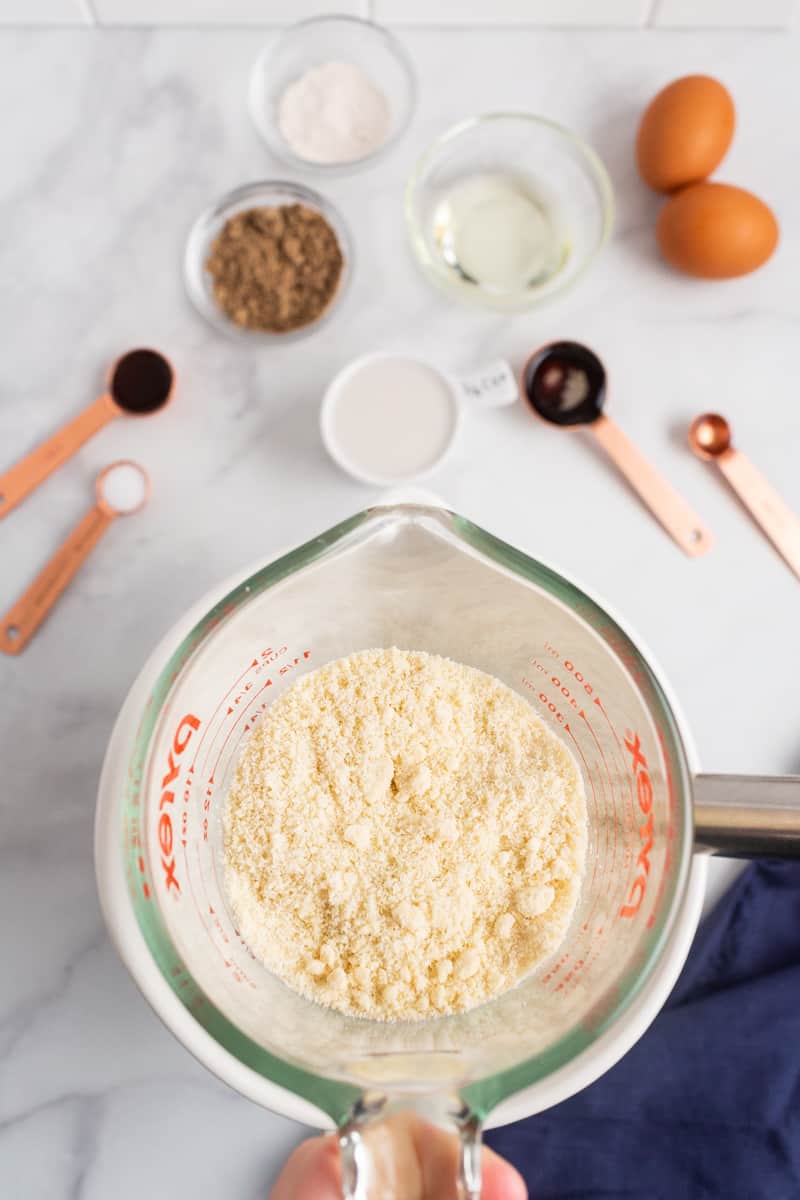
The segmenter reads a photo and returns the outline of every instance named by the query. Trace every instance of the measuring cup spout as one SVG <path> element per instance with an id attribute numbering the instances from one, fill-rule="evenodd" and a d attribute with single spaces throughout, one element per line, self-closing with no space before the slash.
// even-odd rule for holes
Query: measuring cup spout
<path id="1" fill-rule="evenodd" d="M 767 777 L 766 776 L 698 775 L 693 782 L 694 799 L 695 845 L 698 850 L 732 858 L 800 858 L 800 776 Z"/>
<path id="2" fill-rule="evenodd" d="M 439 1187 L 446 1186 L 442 1176 L 443 1164 L 452 1163 L 456 1175 L 455 1188 L 447 1187 L 447 1194 L 454 1194 L 461 1200 L 481 1200 L 481 1125 L 476 1115 L 458 1097 L 417 1097 L 415 1104 L 409 1096 L 398 1101 L 384 1095 L 365 1093 L 355 1104 L 339 1133 L 343 1200 L 377 1200 L 388 1195 L 404 1195 L 414 1190 L 420 1174 L 435 1174 Z M 444 1121 L 454 1126 L 455 1134 L 440 1128 Z M 434 1123 L 424 1122 L 418 1109 L 431 1117 Z M 457 1145 L 448 1148 L 446 1139 L 453 1139 Z M 432 1171 L 429 1159 L 436 1160 Z"/>

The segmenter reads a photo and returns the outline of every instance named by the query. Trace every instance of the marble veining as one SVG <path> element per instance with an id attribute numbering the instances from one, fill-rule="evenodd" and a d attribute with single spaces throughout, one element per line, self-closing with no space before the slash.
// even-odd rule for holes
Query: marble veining
<path id="1" fill-rule="evenodd" d="M 690 417 L 711 406 L 728 413 L 738 442 L 797 509 L 800 414 L 793 381 L 800 315 L 796 129 L 786 115 L 800 108 L 799 35 L 483 31 L 404 33 L 419 68 L 422 104 L 405 139 L 378 169 L 320 185 L 344 211 L 358 247 L 354 285 L 334 320 L 316 338 L 284 348 L 243 347 L 221 339 L 196 315 L 184 293 L 180 261 L 187 229 L 199 211 L 234 185 L 287 172 L 267 156 L 244 106 L 247 72 L 266 35 L 260 31 L 5 32 L 0 35 L 0 312 L 5 324 L 0 369 L 0 460 L 7 465 L 99 393 L 107 363 L 133 344 L 155 344 L 173 357 L 180 381 L 175 402 L 162 416 L 115 422 L 0 527 L 0 610 L 12 602 L 91 502 L 95 473 L 118 456 L 138 459 L 153 473 L 153 503 L 140 515 L 117 523 L 22 658 L 0 660 L 0 946 L 0 1195 L 11 1200 L 159 1200 L 184 1193 L 196 1200 L 263 1200 L 281 1159 L 304 1131 L 232 1094 L 173 1041 L 140 998 L 106 937 L 95 898 L 91 843 L 94 796 L 105 743 L 126 689 L 155 642 L 196 597 L 239 566 L 313 535 L 366 504 L 375 494 L 344 477 L 325 456 L 317 432 L 317 406 L 330 375 L 354 355 L 381 347 L 415 349 L 445 366 L 467 368 L 503 354 L 518 368 L 533 347 L 556 335 L 583 339 L 602 353 L 611 374 L 610 411 L 701 512 L 719 538 L 715 551 L 701 562 L 684 560 L 585 437 L 542 428 L 521 409 L 469 413 L 455 452 L 431 484 L 454 508 L 585 581 L 638 628 L 668 675 L 694 729 L 701 761 L 710 771 L 800 771 L 795 669 L 798 660 L 797 583 L 712 472 L 690 457 L 683 442 Z M 619 200 L 616 236 L 596 269 L 576 291 L 547 309 L 514 319 L 457 309 L 424 282 L 404 245 L 402 187 L 418 151 L 455 119 L 499 107 L 543 111 L 589 136 L 609 165 Z M 691 69 L 718 72 L 737 99 L 740 127 L 719 177 L 760 192 L 783 220 L 783 243 L 773 263 L 752 278 L 719 285 L 687 281 L 659 264 L 651 231 L 659 202 L 637 182 L 630 153 L 637 115 L 654 89 Z"/>

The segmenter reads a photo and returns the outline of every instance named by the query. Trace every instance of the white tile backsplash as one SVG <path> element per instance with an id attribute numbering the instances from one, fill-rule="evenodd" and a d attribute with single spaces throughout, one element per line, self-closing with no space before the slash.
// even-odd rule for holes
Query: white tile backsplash
<path id="1" fill-rule="evenodd" d="M 495 26 L 512 25 L 529 26 L 636 27 L 646 23 L 652 7 L 652 0 L 371 0 L 374 20 L 388 24 L 438 26 Z"/>
<path id="2" fill-rule="evenodd" d="M 87 23 L 87 12 L 80 0 L 0 0 L 0 26 L 36 26 L 49 25 L 53 26 L 82 25 Z"/>
<path id="3" fill-rule="evenodd" d="M 795 0 L 656 0 L 652 21 L 655 28 L 786 28 L 791 24 L 796 6 Z"/>
<path id="4" fill-rule="evenodd" d="M 435 27 L 500 27 L 507 26 L 597 28 L 632 28 L 646 26 L 655 29 L 745 28 L 777 29 L 791 26 L 800 0 L 0 0 L 0 26 L 53 26 L 98 24 L 112 26 L 267 26 L 282 25 L 317 15 L 340 13 L 368 17 L 393 25 Z"/>
<path id="5" fill-rule="evenodd" d="M 280 25 L 295 22 L 311 16 L 333 14 L 367 16 L 368 0 L 91 0 L 99 24 L 119 26 L 141 25 L 176 26 L 203 26 Z"/>

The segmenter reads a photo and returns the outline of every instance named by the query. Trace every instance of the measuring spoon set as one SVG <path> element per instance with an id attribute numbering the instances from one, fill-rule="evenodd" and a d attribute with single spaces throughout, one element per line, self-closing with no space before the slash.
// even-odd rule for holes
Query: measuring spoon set
<path id="1" fill-rule="evenodd" d="M 713 546 L 713 534 L 681 495 L 669 484 L 606 412 L 607 378 L 603 364 L 594 352 L 577 342 L 561 341 L 546 345 L 531 356 L 522 371 L 521 394 L 536 414 L 548 424 L 565 429 L 585 429 L 591 433 L 676 544 L 691 558 L 703 555 Z M 107 390 L 79 415 L 0 477 L 0 519 L 5 517 L 94 434 L 118 416 L 149 416 L 163 410 L 173 395 L 174 372 L 167 358 L 152 349 L 133 349 L 112 365 Z M 0 652 L 17 655 L 26 645 L 113 519 L 139 511 L 148 499 L 150 487 L 146 471 L 135 463 L 120 460 L 105 468 L 95 479 L 95 503 L 14 606 L 0 620 Z M 336 439 L 335 413 L 343 407 L 343 387 L 357 369 L 365 383 L 367 371 L 390 365 L 428 372 L 428 408 L 435 398 L 432 382 L 436 384 L 443 415 L 430 465 L 436 465 L 453 439 L 459 394 L 490 407 L 508 403 L 517 396 L 507 363 L 501 361 L 472 377 L 449 377 L 417 359 L 373 354 L 357 361 L 338 376 L 326 394 L 322 412 L 322 433 L 327 447 L 338 463 L 361 480 L 378 481 L 364 466 L 355 467 Z M 800 578 L 800 520 L 746 457 L 733 447 L 730 426 L 723 416 L 710 412 L 697 417 L 689 429 L 689 446 L 699 458 L 714 463 L 796 575 Z M 422 386 L 412 371 L 397 393 L 400 419 L 413 417 L 406 389 Z M 362 428 L 369 395 L 354 398 L 363 406 L 355 424 Z M 385 439 L 387 428 L 382 416 L 381 427 Z"/>
<path id="2" fill-rule="evenodd" d="M 592 433 L 626 479 L 682 550 L 695 558 L 707 552 L 713 544 L 713 535 L 681 496 L 661 476 L 604 410 L 608 382 L 603 364 L 592 351 L 577 342 L 566 341 L 549 344 L 531 355 L 522 373 L 522 394 L 539 417 L 561 428 L 585 428 Z M 700 459 L 714 461 L 738 496 L 799 578 L 800 576 L 800 520 L 747 458 L 732 447 L 730 425 L 720 414 L 708 413 L 698 416 L 689 429 L 689 446 Z"/>
<path id="3" fill-rule="evenodd" d="M 174 372 L 166 357 L 151 349 L 136 349 L 119 358 L 111 368 L 107 390 L 81 413 L 0 477 L 0 519 L 5 517 L 81 447 L 94 434 L 119 415 L 148 416 L 163 409 L 173 394 Z M 95 479 L 95 502 L 24 593 L 0 621 L 0 652 L 15 656 L 23 650 L 109 525 L 118 517 L 134 514 L 144 506 L 150 493 L 149 477 L 143 468 L 134 462 L 122 459 L 107 466 Z"/>

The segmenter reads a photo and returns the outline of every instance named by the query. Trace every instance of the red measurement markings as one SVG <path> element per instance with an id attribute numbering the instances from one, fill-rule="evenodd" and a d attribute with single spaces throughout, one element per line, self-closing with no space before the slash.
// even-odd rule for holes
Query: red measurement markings
<path id="1" fill-rule="evenodd" d="M 664 765 L 666 781 L 668 793 L 669 825 L 669 834 L 670 838 L 674 837 L 674 819 L 677 803 L 674 782 L 670 762 L 670 757 L 667 750 L 661 730 L 657 728 L 657 735 Z"/>
<path id="2" fill-rule="evenodd" d="M 230 722 L 226 733 L 217 755 L 209 781 L 212 786 L 219 769 L 220 763 L 227 746 L 236 728 L 246 715 L 254 702 L 269 688 L 273 686 L 273 678 L 267 678 L 258 690 L 251 695 L 247 702 L 237 713 L 234 720 Z M 248 721 L 243 731 L 247 733 L 252 726 L 252 722 Z M 230 709 L 228 715 L 232 715 L 234 710 Z M 205 767 L 209 765 L 207 759 Z M 263 708 L 267 708 L 266 703 Z M 207 795 L 212 794 L 207 791 Z"/>
<path id="3" fill-rule="evenodd" d="M 526 676 L 522 676 L 522 685 L 533 692 L 538 700 L 553 716 L 559 725 L 564 725 L 566 720 L 564 714 L 555 703 L 553 703 L 543 691 L 539 690 L 539 684 L 531 680 Z"/>
<path id="4" fill-rule="evenodd" d="M 218 894 L 221 896 L 225 895 L 222 883 L 219 877 L 217 859 L 213 845 L 210 850 L 212 865 L 212 871 Z M 209 902 L 209 907 L 210 915 L 215 915 L 215 911 Z M 239 941 L 238 931 L 234 929 L 234 933 Z"/>
<path id="5" fill-rule="evenodd" d="M 242 719 L 248 717 L 243 732 L 248 733 L 258 718 L 268 707 L 266 702 L 253 708 L 254 704 L 267 689 L 273 686 L 274 679 L 270 676 L 262 683 L 261 687 L 252 693 L 237 713 L 233 705 L 229 706 L 226 717 L 236 713 L 235 719 L 230 723 L 205 786 L 202 808 L 204 814 L 201 825 L 203 842 L 209 842 L 209 814 L 211 810 L 215 786 L 220 770 L 220 765 L 229 743 Z M 311 652 L 307 650 L 285 666 L 286 671 L 291 670 L 309 657 Z M 207 770 L 211 750 L 209 749 L 205 764 Z"/>
<path id="6" fill-rule="evenodd" d="M 599 812 L 595 787 L 593 776 L 590 770 L 582 749 L 568 722 L 565 726 L 565 730 L 571 737 L 577 749 L 583 763 L 585 776 L 589 781 L 594 806 L 595 822 L 597 822 Z M 597 864 L 597 855 L 593 857 L 591 886 L 593 887 L 596 874 Z"/>
<path id="7" fill-rule="evenodd" d="M 143 845 L 138 817 L 131 816 L 124 824 L 124 843 L 126 852 L 132 856 L 142 849 Z M 136 860 L 136 868 L 139 874 L 139 881 L 144 899 L 150 899 L 151 891 L 146 875 L 146 864 L 142 854 L 138 852 Z M 135 877 L 129 867 L 128 878 L 132 882 Z"/>
<path id="8" fill-rule="evenodd" d="M 182 796 L 184 808 L 181 813 L 180 828 L 180 842 L 184 849 L 186 848 L 188 839 L 188 824 L 189 820 L 188 807 L 190 802 L 192 790 L 195 778 L 195 768 L 193 764 L 188 768 L 186 780 L 183 791 Z"/>
<path id="9" fill-rule="evenodd" d="M 668 812 L 667 843 L 662 871 L 658 884 L 653 903 L 653 908 L 647 920 L 647 927 L 651 929 L 655 922 L 656 915 L 663 901 L 663 897 L 674 854 L 673 846 L 676 834 L 675 829 L 675 812 L 677 805 L 674 788 L 674 781 L 670 764 L 670 760 L 661 730 L 657 730 L 657 734 L 665 773 L 665 778 L 668 795 Z"/>
<path id="10" fill-rule="evenodd" d="M 199 915 L 204 918 L 204 922 L 211 935 L 211 940 L 220 955 L 225 966 L 232 974 L 233 979 L 238 983 L 251 981 L 237 964 L 227 957 L 228 952 L 222 948 L 214 935 L 215 931 L 225 946 L 230 945 L 230 940 L 214 907 L 207 892 L 203 873 L 199 847 L 197 847 L 198 876 L 203 892 L 203 903 L 201 907 L 194 896 Z M 205 917 L 210 917 L 212 921 L 205 920 Z"/>
<path id="11" fill-rule="evenodd" d="M 180 991 L 184 990 L 188 987 L 193 986 L 193 981 L 183 963 L 173 965 L 170 969 L 169 974 L 174 982 L 173 986 Z"/>
<path id="12" fill-rule="evenodd" d="M 201 904 L 195 891 L 192 873 L 187 864 L 187 868 L 186 875 L 192 900 L 198 915 L 205 925 L 204 915 L 208 911 L 209 903 L 206 896 L 205 904 Z M 210 938 L 212 944 L 222 960 L 226 968 L 230 968 L 231 964 L 226 958 L 221 948 L 213 937 Z M 197 854 L 198 874 L 202 884 L 202 868 L 200 856 L 200 849 L 196 846 Z"/>
<path id="13" fill-rule="evenodd" d="M 627 781 L 627 786 L 630 809 L 631 814 L 636 810 L 636 801 L 634 791 L 633 779 L 628 769 L 624 751 L 621 742 L 614 726 L 606 710 L 600 701 L 599 697 L 595 697 L 594 703 L 598 706 L 604 717 L 614 738 L 617 748 L 620 760 L 621 770 L 621 778 Z"/>
<path id="14" fill-rule="evenodd" d="M 532 658 L 531 663 L 537 673 L 547 675 L 548 683 L 556 689 L 556 703 L 542 692 L 538 694 L 539 699 L 551 713 L 559 724 L 565 724 L 565 713 L 560 709 L 568 707 L 579 713 L 585 703 L 582 693 L 591 698 L 594 694 L 594 688 L 569 659 L 564 659 L 561 666 L 568 675 L 571 686 L 560 676 L 552 673 L 552 665 L 546 665 L 536 658 Z M 561 662 L 561 656 L 549 643 L 545 643 L 545 651 Z M 536 691 L 536 684 L 524 675 L 522 682 L 529 690 Z"/>
<path id="15" fill-rule="evenodd" d="M 575 980 L 577 976 L 585 965 L 585 959 L 580 959 L 575 962 L 573 967 L 563 976 L 555 990 L 557 992 L 568 990 L 570 984 Z"/>
<path id="16" fill-rule="evenodd" d="M 595 853 L 592 857 L 592 873 L 588 888 L 593 899 L 592 905 L 586 917 L 586 922 L 590 924 L 600 905 L 606 898 L 600 882 L 596 884 L 598 867 L 598 863 L 608 861 L 610 856 L 609 846 L 610 834 L 610 820 L 603 818 L 602 825 L 604 844 L 601 851 L 598 839 Z M 595 762 L 595 775 L 589 779 L 596 778 L 604 795 L 604 791 L 599 763 Z"/>
<path id="17" fill-rule="evenodd" d="M 203 993 L 197 990 L 193 996 L 188 1002 L 184 1001 L 185 1006 L 190 1013 L 196 1017 L 202 1010 L 205 1006 L 206 1002 L 206 998 Z"/>
<path id="18" fill-rule="evenodd" d="M 612 872 L 616 866 L 616 862 L 618 851 L 618 828 L 617 823 L 620 817 L 617 801 L 617 792 L 615 788 L 604 750 L 592 724 L 582 708 L 579 715 L 584 721 L 596 745 L 601 757 L 609 790 L 610 806 L 613 810 L 614 820 L 613 825 L 613 844 L 609 853 L 608 847 L 611 836 L 610 822 L 606 820 L 606 851 Z"/>
<path id="19" fill-rule="evenodd" d="M 561 971 L 563 967 L 569 960 L 569 953 L 567 952 L 559 959 L 542 979 L 542 983 L 545 984 L 554 979 L 557 974 Z"/>
<path id="20" fill-rule="evenodd" d="M 287 663 L 280 667 L 278 673 L 282 677 L 301 663 L 309 658 L 311 653 L 309 649 L 303 652 L 301 657 L 296 657 L 289 663 Z"/>
<path id="21" fill-rule="evenodd" d="M 226 719 L 234 715 L 240 706 L 240 710 L 233 723 L 229 725 L 212 770 L 212 782 L 219 769 L 219 764 L 234 730 L 243 716 L 251 707 L 253 701 L 276 682 L 276 678 L 284 676 L 303 662 L 310 658 L 311 650 L 306 650 L 279 668 L 278 672 L 270 675 L 256 691 L 252 693 L 253 681 L 243 687 L 238 695 L 231 697 L 229 692 L 229 702 L 225 716 L 216 730 L 209 745 L 204 765 L 204 773 L 208 772 L 209 762 L 217 735 L 225 726 Z M 279 651 L 270 650 L 261 653 L 272 655 L 272 661 L 286 653 L 287 647 L 283 646 Z M 247 733 L 254 723 L 251 719 L 242 731 Z M 259 710 L 264 711 L 266 704 Z"/>
<path id="22" fill-rule="evenodd" d="M 267 648 L 254 657 L 232 683 L 220 699 L 208 720 L 205 724 L 192 761 L 193 767 L 197 764 L 201 749 L 205 742 L 206 736 L 211 736 L 212 744 L 219 726 L 215 726 L 215 720 L 220 710 L 250 671 L 256 671 L 263 666 L 263 656 L 270 657 L 276 653 L 272 648 Z"/>
<path id="23" fill-rule="evenodd" d="M 672 843 L 669 839 L 665 853 L 664 862 L 656 893 L 653 899 L 653 906 L 646 923 L 647 928 L 650 929 L 654 926 L 657 914 L 661 906 L 668 876 L 671 867 L 673 854 L 672 851 Z"/>
<path id="24" fill-rule="evenodd" d="M 131 761 L 127 773 L 131 793 L 129 798 L 131 806 L 136 807 L 140 806 L 143 777 L 142 765 L 138 762 L 135 767 Z M 152 692 L 148 697 L 137 728 L 134 740 L 134 745 L 141 745 L 142 732 L 153 704 L 153 697 Z"/>
<path id="25" fill-rule="evenodd" d="M 631 854 L 625 836 L 621 837 L 616 822 L 622 819 L 622 829 L 625 830 L 625 817 L 635 812 L 636 806 L 633 781 L 628 770 L 619 737 L 604 706 L 594 686 L 571 660 L 562 656 L 553 646 L 545 641 L 544 650 L 561 664 L 561 673 L 550 675 L 550 683 L 558 689 L 558 698 L 567 701 L 573 708 L 577 707 L 574 693 L 569 684 L 579 685 L 582 690 L 602 712 L 616 744 L 619 759 L 621 787 L 627 790 L 630 811 L 620 810 L 620 797 L 613 784 L 612 775 L 606 755 L 595 730 L 583 708 L 580 713 L 586 723 L 599 750 L 609 785 L 614 817 L 613 842 L 610 861 L 615 865 L 621 849 L 622 867 Z M 540 698 L 561 725 L 565 722 L 556 704 L 541 694 Z M 547 674 L 547 670 L 538 660 L 533 660 L 538 670 Z M 606 825 L 606 853 L 612 834 Z M 561 676 L 569 676 L 568 680 Z"/>
<path id="26" fill-rule="evenodd" d="M 611 776 L 605 754 L 603 748 L 591 723 L 588 718 L 584 709 L 580 709 L 579 715 L 586 725 L 599 751 L 608 780 L 613 794 L 613 786 L 611 780 Z"/>
<path id="27" fill-rule="evenodd" d="M 192 764 L 198 763 L 200 749 L 205 743 L 205 734 L 210 738 L 206 750 L 206 756 L 202 773 L 207 774 L 208 760 L 218 733 L 223 726 L 224 722 L 217 722 L 217 718 L 226 703 L 230 707 L 230 699 L 240 688 L 241 694 L 245 691 L 242 685 L 248 674 L 252 671 L 257 675 L 288 650 L 285 646 L 276 651 L 273 647 L 268 647 L 255 656 L 228 688 L 220 699 L 207 722 Z M 251 690 L 252 685 L 246 690 Z"/>
<path id="28" fill-rule="evenodd" d="M 599 696 L 594 696 L 594 703 L 601 711 L 606 721 L 613 736 L 621 757 L 624 763 L 624 756 L 621 743 L 619 737 L 607 711 L 600 700 Z"/>

